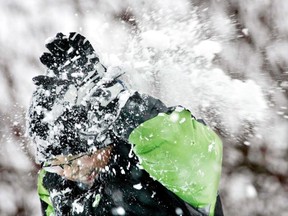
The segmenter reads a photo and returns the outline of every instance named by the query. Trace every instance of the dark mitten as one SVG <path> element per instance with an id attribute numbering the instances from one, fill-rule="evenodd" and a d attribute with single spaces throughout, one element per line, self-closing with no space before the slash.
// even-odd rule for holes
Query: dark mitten
<path id="1" fill-rule="evenodd" d="M 46 51 L 40 58 L 40 61 L 50 69 L 54 74 L 60 78 L 69 80 L 73 82 L 80 84 L 83 79 L 87 76 L 89 72 L 98 72 L 92 74 L 95 75 L 99 78 L 104 75 L 103 74 L 103 66 L 98 69 L 102 69 L 102 70 L 97 70 L 97 64 L 98 66 L 99 59 L 92 46 L 88 40 L 80 34 L 74 32 L 69 34 L 69 36 L 63 35 L 62 33 L 58 33 L 55 37 L 50 40 L 46 44 L 47 49 L 51 52 L 47 53 Z"/>
<path id="2" fill-rule="evenodd" d="M 50 52 L 42 55 L 40 59 L 43 64 L 48 68 L 46 75 L 42 75 L 32 78 L 37 87 L 33 95 L 31 104 L 28 115 L 28 127 L 29 135 L 33 138 L 37 145 L 37 158 L 39 162 L 44 162 L 48 159 L 60 154 L 74 154 L 86 153 L 107 145 L 112 142 L 111 128 L 117 116 L 119 107 L 118 96 L 124 89 L 123 85 L 116 80 L 122 71 L 111 71 L 106 73 L 106 69 L 99 61 L 99 59 L 89 41 L 81 35 L 76 33 L 70 33 L 68 37 L 59 32 L 54 38 L 49 40 L 46 46 Z"/>

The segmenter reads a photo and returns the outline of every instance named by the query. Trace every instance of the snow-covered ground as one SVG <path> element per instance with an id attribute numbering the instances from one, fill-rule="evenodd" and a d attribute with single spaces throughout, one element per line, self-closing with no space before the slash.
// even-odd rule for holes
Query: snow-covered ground
<path id="1" fill-rule="evenodd" d="M 126 71 L 125 81 L 131 88 L 154 95 L 169 105 L 182 105 L 188 107 L 196 117 L 202 118 L 221 135 L 224 142 L 223 172 L 220 191 L 226 215 L 286 215 L 288 208 L 288 82 L 288 23 L 285 18 L 288 11 L 288 2 L 284 0 L 209 0 L 167 0 L 163 1 L 157 0 L 136 1 L 130 0 L 97 1 L 61 0 L 56 1 L 16 0 L 0 1 L 0 74 L 0 215 L 41 215 L 36 193 L 36 178 L 38 167 L 34 162 L 34 154 L 35 148 L 25 136 L 25 113 L 28 107 L 33 89 L 32 77 L 45 72 L 38 58 L 44 50 L 44 43 L 46 39 L 60 31 L 66 33 L 73 31 L 80 32 L 88 38 L 98 52 L 103 63 L 108 67 L 120 67 Z"/>

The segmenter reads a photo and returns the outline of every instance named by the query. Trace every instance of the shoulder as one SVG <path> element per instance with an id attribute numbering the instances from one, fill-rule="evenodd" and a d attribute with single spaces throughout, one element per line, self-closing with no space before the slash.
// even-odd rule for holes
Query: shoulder
<path id="1" fill-rule="evenodd" d="M 119 99 L 120 109 L 117 119 L 115 123 L 115 129 L 116 133 L 122 137 L 127 139 L 132 130 L 133 130 L 137 127 L 142 123 L 158 115 L 159 113 L 168 111 L 164 103 L 160 100 L 146 94 L 142 94 L 136 91 L 125 90 L 120 94 Z"/>

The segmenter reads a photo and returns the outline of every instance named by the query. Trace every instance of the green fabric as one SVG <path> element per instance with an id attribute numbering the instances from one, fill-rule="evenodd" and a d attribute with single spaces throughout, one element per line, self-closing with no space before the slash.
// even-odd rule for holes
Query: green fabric
<path id="1" fill-rule="evenodd" d="M 143 168 L 154 178 L 160 182 L 166 187 L 194 207 L 208 210 L 210 216 L 214 215 L 214 211 L 221 172 L 222 156 L 222 143 L 218 136 L 209 128 L 191 117 L 191 113 L 188 110 L 178 108 L 170 114 L 166 114 L 162 113 L 138 126 L 129 136 L 129 142 L 135 145 L 133 150 L 138 157 Z"/>
<path id="2" fill-rule="evenodd" d="M 38 194 L 41 200 L 46 203 L 48 204 L 48 206 L 45 211 L 46 212 L 46 216 L 54 216 L 54 209 L 52 203 L 50 199 L 50 196 L 48 191 L 43 185 L 43 179 L 46 173 L 46 171 L 45 170 L 41 170 L 39 173 L 38 178 Z"/>

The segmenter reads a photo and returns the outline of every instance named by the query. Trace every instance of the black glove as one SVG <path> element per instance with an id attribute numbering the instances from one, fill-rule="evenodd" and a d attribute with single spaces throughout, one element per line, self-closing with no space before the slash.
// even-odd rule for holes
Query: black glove
<path id="1" fill-rule="evenodd" d="M 31 137 L 35 140 L 37 147 L 38 160 L 42 162 L 54 156 L 61 154 L 76 154 L 88 152 L 111 143 L 111 128 L 117 116 L 119 107 L 118 96 L 124 89 L 123 85 L 116 80 L 122 72 L 110 73 L 106 73 L 106 69 L 99 61 L 99 59 L 89 41 L 82 36 L 76 33 L 71 33 L 68 37 L 59 32 L 55 37 L 45 45 L 51 53 L 44 53 L 40 59 L 42 63 L 48 67 L 47 74 L 38 76 L 33 79 L 36 85 L 38 86 L 33 95 L 28 118 L 28 130 Z"/>
<path id="2" fill-rule="evenodd" d="M 66 36 L 61 33 L 59 33 L 51 40 L 45 45 L 50 52 L 51 53 L 45 53 L 40 57 L 40 61 L 50 69 L 58 78 L 67 79 L 70 81 L 75 82 L 79 84 L 83 78 L 87 76 L 88 73 L 92 71 L 95 72 L 97 64 L 99 61 L 99 59 L 93 48 L 88 40 L 80 34 L 74 32 Z M 107 70 L 104 67 L 104 70 L 98 70 L 97 73 L 92 73 L 99 78 L 99 76 L 103 76 L 103 72 Z"/>
<path id="3" fill-rule="evenodd" d="M 47 75 L 42 75 L 34 77 L 33 80 L 36 85 L 47 91 L 44 93 L 49 96 L 41 95 L 47 99 L 41 101 L 47 102 L 41 105 L 50 110 L 56 98 L 60 99 L 64 97 L 67 90 L 71 87 L 78 89 L 89 81 L 90 85 L 83 90 L 83 92 L 90 88 L 94 87 L 97 82 L 102 78 L 106 70 L 104 66 L 99 63 L 99 59 L 89 41 L 81 35 L 77 33 L 70 33 L 68 37 L 60 33 L 59 33 L 52 39 L 50 39 L 46 46 L 50 53 L 45 53 L 40 57 L 40 61 L 48 67 Z"/>

